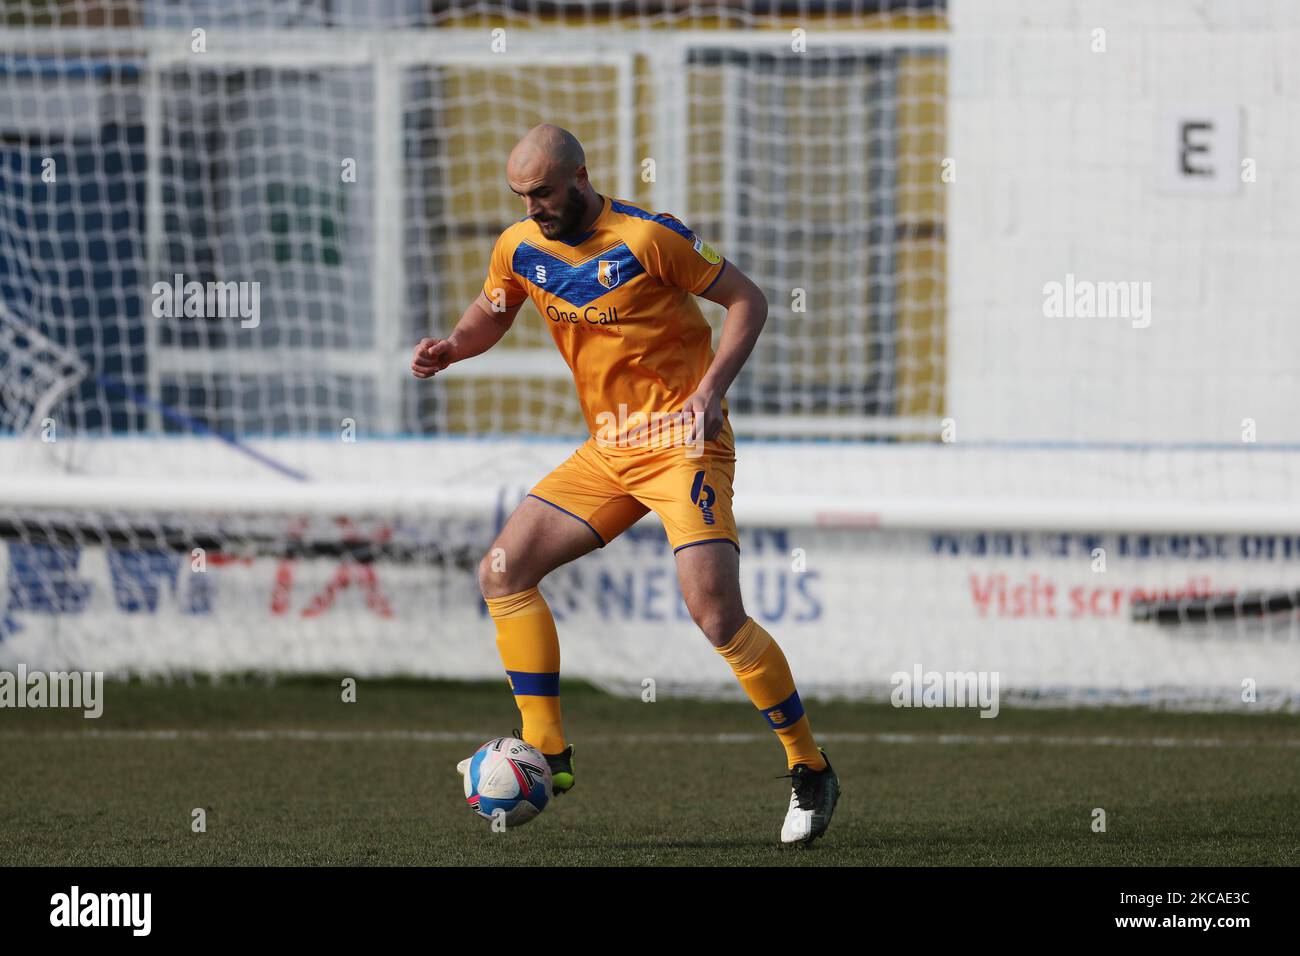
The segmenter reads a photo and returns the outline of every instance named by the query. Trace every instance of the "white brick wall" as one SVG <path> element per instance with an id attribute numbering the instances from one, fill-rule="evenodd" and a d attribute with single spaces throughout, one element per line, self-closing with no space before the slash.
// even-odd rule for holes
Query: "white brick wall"
<path id="1" fill-rule="evenodd" d="M 1300 9 L 1300 2 L 1281 0 L 952 0 L 954 32 L 949 91 L 949 153 L 958 161 L 958 181 L 948 187 L 950 313 L 949 406 L 964 439 L 1062 439 L 1152 442 L 1237 442 L 1243 417 L 1257 420 L 1260 442 L 1300 442 Z M 1241 153 L 1257 162 L 1258 179 L 1232 196 L 1166 195 L 1156 191 L 1157 119 L 1161 110 L 1183 104 L 1241 107 Z M 1071 274 L 1082 280 L 1151 282 L 1152 324 L 1141 330 L 1122 318 L 1044 318 L 1042 286 Z M 1093 28 L 1106 29 L 1106 53 L 1090 51 Z"/>

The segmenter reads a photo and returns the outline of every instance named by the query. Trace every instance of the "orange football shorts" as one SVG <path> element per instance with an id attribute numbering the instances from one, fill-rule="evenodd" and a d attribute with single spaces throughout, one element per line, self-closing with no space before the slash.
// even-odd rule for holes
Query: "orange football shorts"
<path id="1" fill-rule="evenodd" d="M 605 449 L 592 437 L 530 490 L 529 494 L 586 524 L 604 546 L 652 510 L 662 522 L 674 552 L 693 545 L 715 541 L 727 541 L 739 550 L 738 536 L 732 510 L 735 452 L 728 422 L 718 440 L 702 443 L 702 454 L 691 456 L 682 446 L 643 450 Z"/>

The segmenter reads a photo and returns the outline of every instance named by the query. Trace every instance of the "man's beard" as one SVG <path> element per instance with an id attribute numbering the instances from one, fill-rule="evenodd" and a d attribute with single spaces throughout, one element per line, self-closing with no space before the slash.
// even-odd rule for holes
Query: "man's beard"
<path id="1" fill-rule="evenodd" d="M 539 227 L 546 238 L 553 240 L 568 240 L 577 237 L 579 224 L 587 212 L 586 202 L 582 191 L 572 184 L 568 190 L 565 203 L 557 219 L 553 222 L 539 223 Z"/>

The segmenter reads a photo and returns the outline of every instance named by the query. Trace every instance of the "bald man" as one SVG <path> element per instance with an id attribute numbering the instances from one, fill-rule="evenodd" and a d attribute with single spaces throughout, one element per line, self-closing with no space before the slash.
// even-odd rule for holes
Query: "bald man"
<path id="1" fill-rule="evenodd" d="M 739 540 L 731 509 L 736 450 L 724 397 L 766 323 L 767 301 L 753 282 L 677 219 L 598 194 L 589 181 L 582 146 L 570 132 L 546 123 L 529 131 L 507 158 L 507 182 L 524 203 L 528 216 L 503 231 L 493 248 L 484 289 L 445 339 L 424 338 L 416 348 L 411 371 L 421 380 L 490 349 L 508 331 L 524 301 L 532 299 L 570 368 L 591 436 L 570 458 L 537 484 L 514 511 L 479 567 L 479 583 L 497 630 L 497 645 L 522 718 L 522 738 L 547 756 L 556 794 L 574 787 L 573 746 L 566 742 L 560 715 L 558 638 L 555 623 L 537 585 L 549 572 L 611 541 L 651 510 L 662 520 L 675 560 L 681 592 L 694 622 L 727 663 L 784 746 L 793 788 L 780 835 L 782 844 L 806 845 L 826 831 L 838 796 L 839 780 L 816 743 L 786 659 L 773 637 L 744 610 L 739 580 Z M 694 295 L 723 305 L 727 311 L 717 352 Z"/>

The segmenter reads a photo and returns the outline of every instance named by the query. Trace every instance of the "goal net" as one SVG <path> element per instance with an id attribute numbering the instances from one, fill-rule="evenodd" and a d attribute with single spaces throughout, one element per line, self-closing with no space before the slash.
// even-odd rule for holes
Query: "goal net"
<path id="1" fill-rule="evenodd" d="M 555 121 L 580 137 L 597 191 L 680 218 L 761 286 L 771 309 L 764 335 L 727 397 L 740 444 L 737 484 L 746 602 L 787 648 L 807 692 L 882 694 L 900 671 L 999 671 L 1004 691 L 1072 700 L 1151 699 L 1240 704 L 1245 685 L 1274 703 L 1300 696 L 1296 617 L 1286 600 L 1300 585 L 1300 493 L 1285 241 L 1264 241 L 1293 192 L 1285 171 L 1296 99 L 1284 96 L 1300 24 L 1266 24 L 1217 6 L 1209 21 L 1173 12 L 1157 23 L 1134 11 L 1100 30 L 1074 5 L 913 0 L 648 0 L 634 4 L 389 0 L 382 2 L 16 0 L 0 16 L 0 661 L 146 672 L 272 670 L 494 677 L 500 674 L 474 571 L 509 509 L 584 436 L 570 375 L 531 304 L 496 349 L 423 383 L 408 374 L 411 345 L 448 329 L 481 287 L 494 238 L 523 213 L 503 177 L 507 152 L 531 125 Z M 644 680 L 709 692 L 728 685 L 682 608 L 663 531 L 650 521 L 543 585 L 563 631 L 567 672 L 619 688 Z"/>

